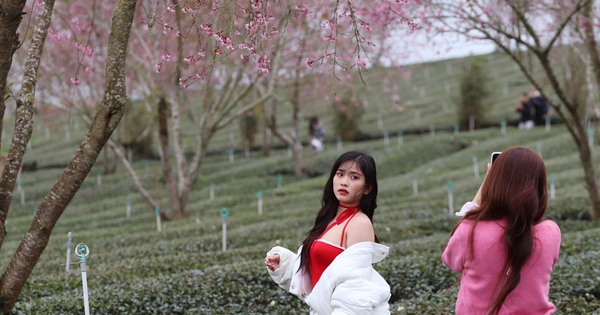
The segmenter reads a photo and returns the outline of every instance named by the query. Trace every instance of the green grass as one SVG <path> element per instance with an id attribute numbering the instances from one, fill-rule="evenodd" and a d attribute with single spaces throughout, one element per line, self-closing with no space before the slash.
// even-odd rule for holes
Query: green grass
<path id="1" fill-rule="evenodd" d="M 248 159 L 238 155 L 232 164 L 225 153 L 230 146 L 228 132 L 236 132 L 236 126 L 217 134 L 198 181 L 194 184 L 187 209 L 189 216 L 184 219 L 162 223 L 163 232 L 156 232 L 154 212 L 142 200 L 121 166 L 115 175 L 104 176 L 100 188 L 96 183 L 96 170 L 92 171 L 56 225 L 49 243 L 31 276 L 15 308 L 19 314 L 71 314 L 83 312 L 81 281 L 75 258 L 70 272 L 64 272 L 65 246 L 68 231 L 73 231 L 73 243 L 86 243 L 91 251 L 88 261 L 88 281 L 92 314 L 307 314 L 307 306 L 272 283 L 262 263 L 265 254 L 274 244 L 296 249 L 313 223 L 327 174 L 310 179 L 284 175 L 282 189 L 276 189 L 278 171 L 292 169 L 292 162 L 285 150 L 276 150 L 267 158 L 254 151 Z M 597 259 L 600 229 L 597 223 L 575 219 L 589 208 L 577 151 L 564 126 L 553 126 L 551 133 L 539 128 L 529 131 L 520 131 L 511 126 L 503 136 L 499 127 L 458 134 L 437 131 L 435 135 L 406 135 L 401 147 L 392 135 L 388 146 L 381 139 L 343 144 L 343 150 L 363 150 L 374 156 L 378 165 L 379 195 L 374 227 L 382 243 L 392 247 L 389 257 L 375 266 L 392 287 L 391 308 L 394 314 L 452 314 L 458 288 L 454 285 L 458 276 L 441 264 L 440 255 L 457 218 L 448 215 L 447 182 L 454 183 L 454 211 L 473 196 L 482 179 L 474 179 L 473 158 L 477 158 L 482 177 L 491 152 L 518 145 L 541 150 L 549 173 L 556 176 L 556 199 L 549 201 L 547 215 L 557 221 L 563 233 L 560 259 L 552 275 L 550 297 L 562 314 L 600 314 L 600 264 Z M 406 111 L 384 114 L 384 127 L 391 130 L 428 129 L 430 124 L 453 127 L 454 109 L 444 87 L 446 79 L 456 92 L 457 76 L 465 60 L 457 59 L 410 67 L 415 73 L 410 83 L 400 82 L 402 98 L 419 105 L 406 106 Z M 27 200 L 23 206 L 16 191 L 7 222 L 8 235 L 0 253 L 0 267 L 5 268 L 33 217 L 34 210 L 62 172 L 62 168 L 46 168 L 21 174 Z M 35 129 L 31 150 L 24 161 L 37 163 L 38 167 L 67 164 L 84 130 L 73 131 L 71 140 L 65 140 L 63 130 L 57 127 L 49 139 L 45 138 L 43 127 Z M 499 88 L 489 108 L 495 122 L 514 117 L 513 101 L 525 85 L 514 85 L 523 79 L 503 55 L 494 55 L 489 66 L 498 69 Z M 137 160 L 133 164 L 145 186 L 164 208 L 168 208 L 167 192 L 160 174 L 160 162 Z M 379 135 L 377 102 L 390 107 L 376 83 L 363 88 L 374 110 L 366 110 L 363 133 Z M 303 152 L 304 165 L 325 174 L 340 153 L 332 141 L 322 153 Z M 228 251 L 221 252 L 221 219 L 219 209 L 228 207 Z M 256 189 L 264 190 L 264 214 L 257 215 Z M 314 106 L 304 114 L 321 111 L 326 122 L 332 117 L 323 107 Z M 425 85 L 426 95 L 422 101 L 410 85 Z M 125 218 L 127 196 L 132 197 L 132 217 Z M 419 195 L 413 195 L 412 176 L 418 179 Z M 216 184 L 214 200 L 208 199 L 210 182 Z M 600 149 L 594 148 L 594 163 L 600 163 Z M 509 82 L 509 95 L 503 95 L 501 85 Z M 414 110 L 421 109 L 421 120 L 414 121 Z M 444 113 L 439 104 L 447 100 L 448 111 Z M 381 69 L 373 69 L 367 75 L 377 76 Z M 430 79 L 424 77 L 424 67 L 429 67 Z M 186 142 L 191 143 L 191 132 L 186 129 Z M 448 62 L 452 63 L 453 73 L 446 72 Z M 282 115 L 282 126 L 288 119 Z"/>

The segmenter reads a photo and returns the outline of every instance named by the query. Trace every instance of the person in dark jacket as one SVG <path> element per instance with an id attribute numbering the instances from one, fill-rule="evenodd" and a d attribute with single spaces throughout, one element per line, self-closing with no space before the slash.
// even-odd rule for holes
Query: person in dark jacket
<path id="1" fill-rule="evenodd" d="M 516 107 L 516 111 L 520 113 L 519 129 L 523 129 L 527 130 L 532 129 L 534 124 L 533 119 L 531 108 L 531 104 L 529 102 L 528 96 L 526 92 L 522 92 L 520 96 L 520 100 Z"/>
<path id="2" fill-rule="evenodd" d="M 535 125 L 539 126 L 545 124 L 545 115 L 551 115 L 551 112 L 549 104 L 546 101 L 541 95 L 539 91 L 535 90 L 530 90 L 530 98 L 529 100 L 530 108 L 534 110 L 534 119 Z"/>

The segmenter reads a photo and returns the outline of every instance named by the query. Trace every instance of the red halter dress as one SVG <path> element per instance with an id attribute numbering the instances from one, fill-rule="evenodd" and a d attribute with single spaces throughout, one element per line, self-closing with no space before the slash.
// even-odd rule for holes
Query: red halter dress
<path id="1" fill-rule="evenodd" d="M 337 218 L 334 222 L 329 225 L 319 238 L 313 242 L 310 248 L 310 252 L 309 267 L 312 285 L 313 289 L 316 284 L 325 270 L 337 256 L 344 251 L 343 244 L 344 236 L 346 228 L 351 219 L 358 213 L 359 209 L 354 207 L 349 207 L 341 205 L 339 206 L 346 208 Z M 320 238 L 327 233 L 331 228 L 346 222 L 343 228 L 341 236 L 340 245 L 338 246 Z"/>

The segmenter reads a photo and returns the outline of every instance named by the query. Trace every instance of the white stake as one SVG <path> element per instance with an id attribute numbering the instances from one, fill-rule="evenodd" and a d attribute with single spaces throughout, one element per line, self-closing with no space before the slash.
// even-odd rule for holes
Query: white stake
<path id="1" fill-rule="evenodd" d="M 70 129 L 69 131 L 69 127 L 70 126 L 66 125 L 64 127 L 65 132 L 65 136 L 66 140 L 70 140 L 71 138 Z"/>
<path id="2" fill-rule="evenodd" d="M 413 193 L 415 196 L 418 195 L 418 183 L 416 174 L 412 174 Z"/>
<path id="3" fill-rule="evenodd" d="M 593 128 L 589 128 L 588 131 L 588 144 L 590 148 L 593 148 L 594 146 L 594 130 Z"/>
<path id="4" fill-rule="evenodd" d="M 65 268 L 66 272 L 69 272 L 70 268 L 70 257 L 71 253 L 72 237 L 72 232 L 68 232 L 68 238 L 66 246 L 66 261 Z"/>
<path id="5" fill-rule="evenodd" d="M 337 138 L 337 150 L 341 152 L 343 150 L 342 145 L 342 139 L 339 135 Z"/>
<path id="6" fill-rule="evenodd" d="M 470 115 L 469 118 L 469 132 L 473 132 L 475 128 L 475 119 L 474 115 Z"/>
<path id="7" fill-rule="evenodd" d="M 215 185 L 214 183 L 210 183 L 210 192 L 209 197 L 210 195 L 210 200 L 214 200 L 215 195 L 214 188 L 215 190 Z"/>
<path id="8" fill-rule="evenodd" d="M 84 311 L 85 315 L 89 315 L 90 314 L 88 294 L 87 277 L 86 256 L 90 255 L 89 254 L 89 249 L 86 244 L 81 243 L 76 246 L 76 255 L 80 257 L 80 266 L 82 278 L 83 293 L 84 303 Z"/>
<path id="9" fill-rule="evenodd" d="M 149 169 L 149 161 L 147 160 L 144 161 L 145 166 L 145 170 L 148 171 Z"/>
<path id="10" fill-rule="evenodd" d="M 537 142 L 536 147 L 537 152 L 540 157 L 541 159 L 542 157 L 542 146 L 540 142 Z"/>
<path id="11" fill-rule="evenodd" d="M 478 161 L 477 157 L 473 157 L 473 163 L 474 177 L 477 179 L 481 178 L 480 177 L 478 162 Z"/>
<path id="12" fill-rule="evenodd" d="M 234 162 L 234 149 L 230 149 L 229 152 L 229 162 Z"/>
<path id="13" fill-rule="evenodd" d="M 282 186 L 282 180 L 283 180 L 281 175 L 277 177 L 277 189 L 280 190 Z"/>
<path id="14" fill-rule="evenodd" d="M 97 185 L 99 188 L 102 184 L 102 178 L 101 171 L 98 171 L 97 174 Z"/>
<path id="15" fill-rule="evenodd" d="M 397 137 L 398 146 L 401 146 L 403 143 L 403 132 L 398 132 Z"/>
<path id="16" fill-rule="evenodd" d="M 555 174 L 551 174 L 550 177 L 550 199 L 555 199 Z"/>
<path id="17" fill-rule="evenodd" d="M 389 145 L 389 133 L 387 129 L 386 128 L 383 132 L 384 143 L 385 145 Z"/>
<path id="18" fill-rule="evenodd" d="M 460 125 L 456 124 L 454 126 L 454 134 L 457 135 L 459 134 L 459 126 Z"/>
<path id="19" fill-rule="evenodd" d="M 128 146 L 126 150 L 127 158 L 130 164 L 131 162 L 132 164 L 132 151 L 131 147 Z"/>
<path id="20" fill-rule="evenodd" d="M 551 131 L 551 123 L 550 116 L 546 116 L 545 119 L 545 129 L 547 132 Z"/>
<path id="21" fill-rule="evenodd" d="M 227 226 L 226 219 L 229 214 L 229 211 L 225 208 L 224 208 L 220 211 L 220 215 L 222 216 L 222 251 L 225 252 L 227 248 Z"/>
<path id="22" fill-rule="evenodd" d="M 291 157 L 292 155 L 292 147 L 288 145 L 287 148 L 287 153 L 288 157 Z"/>
<path id="23" fill-rule="evenodd" d="M 131 215 L 131 197 L 127 197 L 126 210 L 126 218 L 129 219 Z"/>
<path id="24" fill-rule="evenodd" d="M 448 182 L 447 186 L 448 190 L 448 201 L 449 211 L 449 215 L 451 215 L 454 213 L 453 202 L 453 186 L 452 182 Z"/>
<path id="25" fill-rule="evenodd" d="M 507 125 L 506 121 L 503 120 L 501 123 L 501 134 L 506 134 L 506 125 Z"/>
<path id="26" fill-rule="evenodd" d="M 161 224 L 160 211 L 158 206 L 156 206 L 155 209 L 156 217 L 157 231 L 160 232 L 162 231 Z"/>
<path id="27" fill-rule="evenodd" d="M 262 190 L 258 190 L 257 192 L 258 202 L 258 214 L 261 215 L 262 215 L 263 211 L 263 202 L 262 195 L 263 197 L 263 192 Z"/>
<path id="28" fill-rule="evenodd" d="M 28 150 L 26 151 L 31 151 L 32 149 L 32 147 L 31 142 L 28 142 L 27 145 L 26 149 Z"/>

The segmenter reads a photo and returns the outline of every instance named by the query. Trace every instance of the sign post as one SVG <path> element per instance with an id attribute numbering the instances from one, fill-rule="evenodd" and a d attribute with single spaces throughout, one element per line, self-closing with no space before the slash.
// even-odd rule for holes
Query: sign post
<path id="1" fill-rule="evenodd" d="M 89 254 L 89 249 L 87 245 L 81 243 L 76 246 L 76 255 L 80 257 L 80 266 L 82 278 L 83 291 L 84 305 L 84 309 L 85 315 L 89 315 L 90 314 L 88 294 L 87 277 L 86 256 L 90 255 Z"/>
<path id="2" fill-rule="evenodd" d="M 220 211 L 220 214 L 222 218 L 222 251 L 225 252 L 227 248 L 227 226 L 226 219 L 229 215 L 229 213 L 228 209 L 224 208 Z"/>
<path id="3" fill-rule="evenodd" d="M 262 215 L 263 211 L 263 201 L 262 197 L 263 195 L 263 191 L 261 190 L 257 190 L 258 204 L 258 214 L 261 215 Z"/>
<path id="4" fill-rule="evenodd" d="M 453 184 L 452 182 L 448 182 L 447 186 L 448 192 L 448 199 L 449 211 L 449 215 L 452 215 L 454 211 L 453 206 Z"/>

